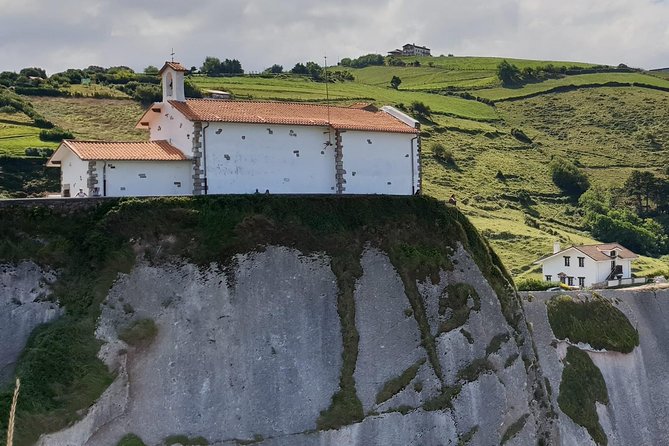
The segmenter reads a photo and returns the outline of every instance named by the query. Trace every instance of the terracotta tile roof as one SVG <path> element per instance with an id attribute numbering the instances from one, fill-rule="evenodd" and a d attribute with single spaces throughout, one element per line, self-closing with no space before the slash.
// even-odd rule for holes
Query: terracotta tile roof
<path id="1" fill-rule="evenodd" d="M 181 151 L 164 140 L 140 142 L 115 142 L 93 141 L 64 140 L 61 146 L 65 146 L 72 150 L 80 159 L 87 161 L 101 160 L 114 161 L 129 160 L 146 161 L 179 161 L 188 159 Z"/>
<path id="2" fill-rule="evenodd" d="M 359 108 L 326 106 L 316 104 L 281 102 L 247 101 L 213 100 L 209 99 L 189 99 L 185 102 L 175 101 L 169 101 L 173 106 L 191 121 L 275 124 L 316 126 L 327 126 L 329 122 L 334 129 L 373 131 L 401 133 L 418 133 L 417 129 L 401 121 L 388 113 Z"/>
<path id="3" fill-rule="evenodd" d="M 159 72 L 160 75 L 165 69 L 169 67 L 175 70 L 176 71 L 181 71 L 185 72 L 189 70 L 188 69 L 184 67 L 181 63 L 177 62 L 166 61 L 164 65 Z"/>
<path id="4" fill-rule="evenodd" d="M 608 243 L 610 244 L 587 245 L 575 246 L 573 247 L 597 261 L 608 260 L 612 259 L 609 254 L 615 248 L 618 257 L 623 259 L 632 258 L 638 258 L 638 255 L 634 253 L 630 250 L 617 243 Z"/>
<path id="5" fill-rule="evenodd" d="M 617 243 L 610 243 L 606 244 L 586 245 L 576 245 L 562 250 L 556 253 L 544 256 L 534 263 L 539 264 L 552 257 L 558 256 L 571 249 L 575 249 L 596 261 L 602 261 L 611 260 L 610 253 L 614 248 L 617 252 L 617 258 L 626 259 L 634 259 L 639 257 L 637 254 Z"/>

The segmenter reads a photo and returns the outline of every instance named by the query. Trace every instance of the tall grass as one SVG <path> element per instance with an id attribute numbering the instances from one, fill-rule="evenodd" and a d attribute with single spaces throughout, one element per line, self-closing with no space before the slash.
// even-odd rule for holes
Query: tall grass
<path id="1" fill-rule="evenodd" d="M 16 380 L 15 388 L 12 400 L 8 424 L 7 439 L 7 446 L 13 446 L 14 433 L 15 425 L 15 420 L 16 410 L 20 388 L 20 380 L 18 377 Z"/>

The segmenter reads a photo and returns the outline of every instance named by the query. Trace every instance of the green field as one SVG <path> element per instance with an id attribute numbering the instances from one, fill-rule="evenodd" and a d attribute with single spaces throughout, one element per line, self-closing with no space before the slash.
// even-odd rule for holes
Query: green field
<path id="1" fill-rule="evenodd" d="M 382 87 L 388 87 L 393 76 L 398 76 L 402 81 L 399 90 L 422 91 L 438 90 L 453 87 L 460 89 L 479 89 L 501 85 L 494 71 L 488 70 L 450 70 L 438 67 L 401 67 L 371 66 L 360 69 L 349 69 L 355 78 L 355 82 Z"/>
<path id="2" fill-rule="evenodd" d="M 87 85 L 76 84 L 61 88 L 74 95 L 88 97 L 102 96 L 106 98 L 131 99 L 128 95 L 118 89 L 100 85 L 93 84 Z"/>
<path id="3" fill-rule="evenodd" d="M 590 63 L 563 61 L 544 61 L 495 57 L 464 57 L 458 56 L 454 57 L 441 56 L 437 57 L 401 57 L 406 62 L 410 62 L 416 60 L 420 62 L 421 66 L 430 66 L 437 67 L 449 70 L 472 71 L 486 71 L 495 72 L 499 64 L 505 60 L 517 66 L 521 69 L 528 67 L 534 68 L 541 67 L 551 64 L 555 66 L 559 66 L 589 68 L 596 65 Z"/>
<path id="4" fill-rule="evenodd" d="M 329 83 L 328 90 L 329 98 L 334 101 L 352 102 L 359 101 L 373 101 L 381 105 L 396 105 L 401 104 L 408 106 L 415 101 L 420 101 L 427 105 L 436 113 L 478 120 L 490 121 L 498 119 L 495 109 L 482 103 L 450 96 L 445 96 L 426 93 L 400 91 L 384 86 L 369 85 L 358 82 Z M 272 100 L 317 101 L 326 101 L 325 83 L 315 82 L 305 78 L 288 76 L 267 78 L 258 76 L 248 77 L 209 77 L 195 76 L 190 79 L 200 88 L 229 91 L 238 99 Z"/>
<path id="5" fill-rule="evenodd" d="M 58 126 L 72 131 L 76 138 L 87 140 L 110 140 L 133 141 L 144 140 L 148 138 L 148 132 L 134 129 L 144 110 L 137 102 L 126 100 L 81 98 L 62 98 L 36 97 L 31 99 L 33 105 L 37 111 Z"/>
<path id="6" fill-rule="evenodd" d="M 515 276 L 538 275 L 533 261 L 552 250 L 553 241 L 559 238 L 563 244 L 595 242 L 584 229 L 576 205 L 552 183 L 548 165 L 554 156 L 578 161 L 594 185 L 619 186 L 635 168 L 660 174 L 669 161 L 669 92 L 632 85 L 643 84 L 669 88 L 669 81 L 662 72 L 604 73 L 572 75 L 514 88 L 502 88 L 495 71 L 502 58 L 425 57 L 404 59 L 408 62 L 419 60 L 421 67 L 398 67 L 376 66 L 349 70 L 355 77 L 354 81 L 328 84 L 330 102 L 344 106 L 359 101 L 407 107 L 414 101 L 424 102 L 434 113 L 422 126 L 424 193 L 444 200 L 455 192 L 460 207 L 487 238 Z M 49 98 L 27 97 L 39 113 L 81 139 L 144 140 L 148 133 L 133 129 L 144 109 L 134 101 L 85 98 Z M 306 101 L 323 102 L 326 98 L 325 84 L 297 76 L 283 75 L 269 77 L 257 76 L 217 77 L 192 76 L 191 80 L 201 88 L 230 91 L 237 99 Z M 26 147 L 55 147 L 53 143 L 39 142 L 39 130 L 22 114 L 0 114 L 0 155 L 23 156 Z M 593 67 L 585 63 L 508 60 L 520 68 L 546 66 Z M 669 269 L 669 257 L 663 260 L 643 258 L 637 265 L 639 273 Z M 452 89 L 496 101 L 495 107 L 456 96 L 440 95 L 429 91 Z M 433 157 L 432 148 L 436 142 L 452 153 L 454 163 L 443 163 Z M 519 129 L 532 139 L 532 144 L 521 142 L 511 134 L 511 129 Z M 397 74 L 402 80 L 399 90 L 390 89 L 389 80 Z M 77 86 L 77 91 L 92 95 L 96 91 Z M 569 86 L 588 86 L 592 88 L 564 89 Z M 612 81 L 625 86 L 604 86 Z"/>
<path id="7" fill-rule="evenodd" d="M 532 261 L 549 252 L 555 239 L 560 237 L 564 243 L 595 243 L 588 234 L 579 228 L 580 219 L 575 206 L 552 182 L 548 167 L 551 158 L 557 156 L 578 160 L 594 184 L 619 185 L 633 169 L 651 170 L 659 175 L 669 159 L 669 93 L 648 89 L 622 88 L 600 88 L 542 95 L 534 98 L 497 104 L 497 109 L 503 121 L 492 125 L 477 123 L 473 126 L 459 126 L 457 122 L 436 120 L 440 127 L 431 128 L 429 137 L 424 139 L 424 182 L 427 194 L 446 200 L 452 192 L 458 196 L 462 207 L 475 224 L 488 238 L 507 266 L 516 275 L 533 271 Z M 438 141 L 452 152 L 456 165 L 444 165 L 431 157 L 431 145 Z M 533 141 L 533 145 L 522 143 L 509 134 L 512 128 L 521 128 Z M 667 269 L 669 265 L 646 260 L 640 271 Z M 521 193 L 528 193 L 533 202 L 524 206 L 518 201 Z"/>
<path id="8" fill-rule="evenodd" d="M 32 120 L 21 113 L 0 113 L 0 156 L 24 157 L 26 148 L 34 147 L 43 148 L 52 148 L 57 146 L 56 143 L 40 141 L 39 136 L 41 129 L 32 125 Z"/>
<path id="9" fill-rule="evenodd" d="M 543 82 L 528 84 L 520 88 L 504 88 L 500 87 L 477 91 L 475 95 L 496 101 L 514 98 L 519 98 L 537 94 L 541 92 L 545 92 L 557 87 L 571 86 L 602 85 L 613 82 L 631 84 L 644 84 L 661 87 L 669 89 L 669 81 L 658 77 L 640 73 L 595 73 L 591 74 L 583 74 L 568 76 L 557 79 L 550 79 Z"/>

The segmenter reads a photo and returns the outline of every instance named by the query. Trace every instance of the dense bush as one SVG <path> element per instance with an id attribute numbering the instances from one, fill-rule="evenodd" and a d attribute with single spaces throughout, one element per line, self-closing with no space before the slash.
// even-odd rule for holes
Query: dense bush
<path id="1" fill-rule="evenodd" d="M 643 195 L 639 196 L 640 191 L 629 185 L 620 189 L 610 190 L 599 187 L 591 188 L 579 198 L 579 205 L 585 226 L 589 229 L 594 237 L 604 242 L 619 242 L 633 251 L 641 254 L 654 256 L 669 253 L 669 239 L 666 210 L 669 194 L 661 193 L 665 186 L 669 187 L 669 184 L 663 185 L 661 180 L 655 179 L 660 181 L 658 192 L 652 194 L 648 205 L 639 205 L 646 200 Z M 643 216 L 638 215 L 643 212 Z"/>
<path id="2" fill-rule="evenodd" d="M 55 127 L 51 129 L 44 129 L 40 131 L 39 137 L 41 141 L 61 142 L 65 139 L 72 139 L 75 137 L 71 132 Z"/>
<path id="3" fill-rule="evenodd" d="M 514 65 L 505 60 L 498 65 L 497 74 L 499 78 L 505 86 L 511 86 L 519 84 L 521 82 L 522 78 L 520 71 L 517 66 Z"/>
<path id="4" fill-rule="evenodd" d="M 669 248 L 669 240 L 662 227 L 659 223 L 651 219 L 642 219 L 628 209 L 612 209 L 603 214 L 589 215 L 586 221 L 594 238 L 607 242 L 617 241 L 633 251 L 644 255 L 660 255 L 666 253 Z"/>
<path id="5" fill-rule="evenodd" d="M 396 57 L 388 56 L 385 61 L 386 65 L 391 66 L 406 66 L 406 64 L 403 60 Z"/>
<path id="6" fill-rule="evenodd" d="M 215 57 L 207 56 L 200 70 L 200 72 L 209 76 L 219 76 L 225 74 L 243 74 L 244 71 L 240 62 L 236 59 L 226 59 L 223 61 Z"/>
<path id="7" fill-rule="evenodd" d="M 410 109 L 417 117 L 422 118 L 427 118 L 432 114 L 430 107 L 419 101 L 415 101 L 411 103 Z"/>
<path id="8" fill-rule="evenodd" d="M 340 61 L 341 66 L 356 68 L 363 68 L 367 66 L 382 65 L 384 64 L 384 57 L 379 54 L 367 54 L 354 59 L 345 58 Z"/>
<path id="9" fill-rule="evenodd" d="M 400 84 L 402 83 L 401 79 L 397 76 L 393 76 L 390 82 L 390 86 L 395 89 L 398 89 Z"/>
<path id="10" fill-rule="evenodd" d="M 138 84 L 134 89 L 132 96 L 132 98 L 140 102 L 144 105 L 147 105 L 154 102 L 158 102 L 162 100 L 162 90 L 160 86 L 147 84 Z"/>
<path id="11" fill-rule="evenodd" d="M 433 157 L 438 161 L 442 163 L 451 165 L 455 165 L 455 160 L 452 151 L 448 150 L 440 143 L 434 143 L 432 147 Z"/>
<path id="12" fill-rule="evenodd" d="M 579 196 L 589 188 L 590 184 L 587 175 L 574 164 L 566 159 L 556 158 L 550 164 L 550 168 L 553 181 L 560 189 L 572 196 Z"/>
<path id="13" fill-rule="evenodd" d="M 54 149 L 50 148 L 40 148 L 33 147 L 29 148 L 25 148 L 25 154 L 26 156 L 37 157 L 47 158 L 51 156 L 54 152 Z"/>
<path id="14" fill-rule="evenodd" d="M 556 287 L 560 286 L 558 282 L 550 282 L 539 279 L 531 278 L 522 278 L 515 281 L 518 291 L 544 291 L 550 288 Z"/>
<path id="15" fill-rule="evenodd" d="M 532 139 L 527 136 L 522 130 L 515 128 L 514 127 L 511 131 L 512 136 L 518 140 L 519 141 L 528 144 L 532 144 Z"/>

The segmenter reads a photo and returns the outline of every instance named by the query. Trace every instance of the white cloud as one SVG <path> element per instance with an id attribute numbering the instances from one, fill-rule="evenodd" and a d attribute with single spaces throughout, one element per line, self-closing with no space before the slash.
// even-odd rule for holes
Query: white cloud
<path id="1" fill-rule="evenodd" d="M 124 64 L 140 69 L 150 64 L 158 65 L 168 58 L 172 47 L 183 64 L 199 66 L 206 55 L 239 59 L 247 70 L 260 70 L 276 62 L 289 68 L 298 61 L 314 60 L 320 63 L 326 53 L 330 62 L 371 52 L 383 53 L 409 41 L 430 46 L 435 54 L 479 55 L 560 60 L 573 60 L 612 64 L 623 63 L 649 68 L 669 65 L 669 2 L 665 0 L 486 0 L 365 0 L 308 0 L 191 1 L 173 0 L 59 0 L 0 0 L 0 70 L 16 70 L 26 66 L 43 66 L 50 72 L 93 64 L 106 66 Z"/>

